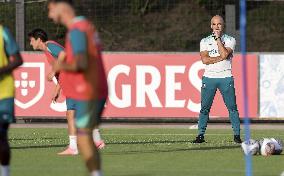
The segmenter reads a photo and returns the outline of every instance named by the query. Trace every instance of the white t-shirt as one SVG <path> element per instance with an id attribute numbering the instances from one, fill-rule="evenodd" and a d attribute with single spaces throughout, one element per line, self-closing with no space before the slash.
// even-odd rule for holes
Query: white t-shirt
<path id="1" fill-rule="evenodd" d="M 232 75 L 232 68 L 231 64 L 233 56 L 234 55 L 230 55 L 226 60 L 221 61 L 214 64 L 205 65 L 205 71 L 204 76 L 210 78 L 222 78 L 231 77 Z M 209 35 L 208 37 L 202 39 L 200 43 L 200 52 L 203 51 L 208 51 L 210 57 L 215 57 L 220 56 L 218 49 L 217 41 L 213 38 L 213 35 Z M 225 47 L 229 47 L 230 48 L 234 51 L 236 43 L 236 39 L 226 34 L 222 34 L 221 40 L 224 44 Z"/>

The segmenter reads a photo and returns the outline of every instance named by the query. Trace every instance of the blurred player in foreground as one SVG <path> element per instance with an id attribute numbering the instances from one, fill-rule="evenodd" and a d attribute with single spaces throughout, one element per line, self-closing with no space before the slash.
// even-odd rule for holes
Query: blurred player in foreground
<path id="1" fill-rule="evenodd" d="M 15 69 L 23 63 L 22 57 L 19 53 L 19 49 L 14 39 L 7 28 L 0 25 L 0 152 L 1 172 L 1 176 L 9 176 L 10 174 L 9 168 L 10 162 L 10 147 L 8 141 L 8 132 L 9 124 L 15 120 L 14 115 L 14 91 L 15 93 L 14 84 L 14 80 L 12 72 Z"/>
<path id="2" fill-rule="evenodd" d="M 100 158 L 98 150 L 92 139 L 92 130 L 99 125 L 101 114 L 102 114 L 108 93 L 107 81 L 101 54 L 101 44 L 95 28 L 90 22 L 83 17 L 77 17 L 73 8 L 72 0 L 48 0 L 49 17 L 56 23 L 60 23 L 68 28 L 68 32 L 66 36 L 66 41 L 65 45 L 66 53 L 66 58 L 64 62 L 55 62 L 53 66 L 53 70 L 60 73 L 62 77 L 63 86 L 68 86 L 66 89 L 65 96 L 73 100 L 76 105 L 75 118 L 75 122 L 77 130 L 78 146 L 81 154 L 89 171 L 91 176 L 102 176 Z"/>
<path id="3" fill-rule="evenodd" d="M 283 149 L 283 141 L 279 139 L 273 138 L 264 138 L 258 141 L 253 139 L 251 139 L 248 141 L 242 142 L 241 147 L 242 145 L 243 152 L 247 155 L 257 155 L 258 153 L 264 156 L 276 155 L 280 155 L 282 153 Z"/>
<path id="4" fill-rule="evenodd" d="M 64 47 L 57 43 L 57 42 L 50 40 L 48 40 L 48 36 L 46 32 L 44 30 L 37 28 L 39 29 L 35 29 L 28 34 L 28 36 L 30 40 L 30 44 L 33 48 L 35 50 L 40 50 L 44 52 L 47 58 L 48 62 L 52 65 L 54 61 L 60 60 L 58 61 L 63 61 L 65 57 Z M 75 104 L 71 99 L 67 98 L 66 97 L 66 102 L 67 110 L 66 115 L 68 124 L 69 144 L 67 148 L 67 149 L 62 152 L 58 153 L 60 155 L 77 155 L 78 153 L 77 144 L 77 140 L 75 124 L 74 120 L 75 112 L 76 109 Z M 55 74 L 53 71 L 47 75 L 47 79 L 48 81 L 52 81 L 53 77 L 55 76 L 57 80 L 57 84 L 55 90 L 53 94 L 52 100 L 55 104 L 60 94 L 61 86 L 59 85 L 63 83 L 61 83 L 59 74 Z M 105 145 L 104 141 L 101 139 L 99 129 L 94 129 L 93 132 L 93 136 L 96 146 L 100 149 L 104 147 Z M 64 89 L 63 92 L 64 94 Z"/>
<path id="5" fill-rule="evenodd" d="M 239 115 L 236 102 L 235 90 L 234 85 L 234 79 L 232 73 L 232 66 L 231 64 L 236 43 L 235 38 L 223 33 L 224 27 L 224 21 L 222 17 L 216 14 L 211 20 L 211 24 L 212 34 L 207 37 L 202 39 L 200 43 L 200 54 L 203 64 L 205 64 L 205 72 L 202 79 L 201 98 L 201 107 L 198 124 L 198 135 L 192 143 L 201 143 L 205 142 L 204 137 L 207 125 L 209 118 L 209 113 L 217 90 L 218 88 L 221 93 L 224 101 L 229 112 L 229 116 L 232 126 L 234 133 L 234 141 L 237 143 L 241 143 L 240 132 L 240 122 Z"/>

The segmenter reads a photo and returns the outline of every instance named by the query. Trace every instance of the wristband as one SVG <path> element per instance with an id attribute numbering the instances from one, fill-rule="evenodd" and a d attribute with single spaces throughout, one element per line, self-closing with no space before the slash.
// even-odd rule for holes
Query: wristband
<path id="1" fill-rule="evenodd" d="M 215 41 L 216 41 L 221 38 L 219 37 L 214 37 Z"/>

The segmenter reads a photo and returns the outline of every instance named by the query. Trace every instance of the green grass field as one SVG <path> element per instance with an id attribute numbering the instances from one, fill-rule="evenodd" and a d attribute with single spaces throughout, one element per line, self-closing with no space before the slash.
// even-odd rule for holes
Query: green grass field
<path id="1" fill-rule="evenodd" d="M 231 130 L 208 130 L 206 138 L 208 143 L 200 144 L 191 144 L 190 142 L 195 136 L 196 130 L 191 130 L 183 128 L 140 128 L 136 129 L 132 128 L 107 128 L 102 130 L 103 136 L 108 146 L 102 151 L 103 169 L 105 176 L 206 176 L 238 176 L 245 175 L 244 157 L 240 147 L 232 142 Z M 59 157 L 56 153 L 60 151 L 67 145 L 68 141 L 66 134 L 66 129 L 30 128 L 15 128 L 10 130 L 10 142 L 12 149 L 12 176 L 83 176 L 88 175 L 86 170 L 81 160 L 80 156 L 75 156 Z M 254 176 L 279 176 L 284 170 L 284 156 L 283 155 L 270 157 L 256 156 L 253 157 Z M 252 138 L 271 137 L 278 137 L 284 140 L 284 130 L 252 130 Z"/>

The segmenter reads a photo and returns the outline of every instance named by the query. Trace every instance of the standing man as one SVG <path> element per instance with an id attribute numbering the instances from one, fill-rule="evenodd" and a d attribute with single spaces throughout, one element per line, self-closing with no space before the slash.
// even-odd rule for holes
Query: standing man
<path id="1" fill-rule="evenodd" d="M 66 97 L 72 99 L 76 105 L 75 122 L 77 130 L 78 148 L 89 171 L 91 176 L 102 176 L 100 158 L 98 150 L 94 144 L 92 138 L 92 130 L 99 125 L 101 115 L 103 111 L 105 102 L 108 95 L 108 90 L 106 76 L 103 64 L 101 52 L 102 49 L 98 34 L 94 26 L 87 20 L 83 17 L 77 17 L 74 10 L 72 0 L 48 0 L 49 17 L 56 23 L 60 23 L 68 28 L 65 45 L 66 51 L 66 58 L 64 62 L 55 62 L 52 69 L 56 72 L 60 72 L 60 81 L 64 82 L 61 86 L 69 86 L 66 88 L 62 87 Z"/>
<path id="2" fill-rule="evenodd" d="M 64 47 L 57 43 L 57 42 L 50 40 L 48 40 L 48 36 L 46 32 L 43 30 L 39 28 L 32 30 L 28 35 L 28 36 L 30 40 L 30 44 L 33 48 L 35 50 L 40 50 L 44 52 L 50 65 L 52 65 L 55 61 L 59 60 L 62 61 L 66 58 L 65 57 Z M 78 155 L 77 140 L 75 124 L 75 111 L 76 109 L 75 104 L 71 99 L 67 98 L 66 97 L 66 102 L 67 110 L 66 115 L 68 124 L 69 144 L 67 148 L 62 152 L 58 153 L 60 155 Z M 52 71 L 47 75 L 47 79 L 48 81 L 52 81 L 53 77 L 55 76 L 57 80 L 57 84 L 53 94 L 52 101 L 56 102 L 60 94 L 61 86 L 60 87 L 61 82 L 59 79 L 59 75 Z M 103 148 L 105 146 L 104 142 L 101 138 L 100 136 L 99 129 L 94 129 L 93 131 L 93 135 L 94 141 L 96 145 L 99 149 Z"/>
<path id="3" fill-rule="evenodd" d="M 22 57 L 19 52 L 19 49 L 14 39 L 7 28 L 0 25 L 0 154 L 1 172 L 1 176 L 9 176 L 10 174 L 9 168 L 11 155 L 10 147 L 8 141 L 8 132 L 9 124 L 15 120 L 14 115 L 14 94 L 15 96 L 14 80 L 12 72 L 15 69 L 23 63 Z"/>
<path id="4" fill-rule="evenodd" d="M 229 116 L 232 126 L 234 134 L 234 141 L 237 143 L 241 143 L 240 132 L 240 122 L 239 115 L 236 102 L 235 90 L 234 85 L 234 79 L 232 75 L 232 63 L 233 53 L 235 48 L 236 42 L 235 38 L 223 33 L 224 27 L 224 21 L 222 17 L 216 14 L 211 20 L 211 24 L 212 34 L 207 37 L 202 39 L 200 43 L 200 54 L 202 62 L 206 65 L 205 68 L 205 72 L 202 79 L 201 98 L 201 107 L 198 124 L 198 135 L 192 143 L 201 143 L 205 142 L 204 137 L 207 125 L 209 118 L 209 114 L 217 89 L 221 92 L 224 102 L 229 112 Z"/>

